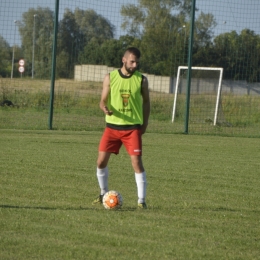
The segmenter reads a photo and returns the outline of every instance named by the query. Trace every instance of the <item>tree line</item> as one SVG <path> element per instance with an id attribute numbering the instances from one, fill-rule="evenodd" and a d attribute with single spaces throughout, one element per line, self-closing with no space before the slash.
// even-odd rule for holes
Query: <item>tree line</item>
<path id="1" fill-rule="evenodd" d="M 134 46 L 140 48 L 142 55 L 140 70 L 146 73 L 168 76 L 175 76 L 179 65 L 187 65 L 190 24 L 190 0 L 163 0 L 157 1 L 139 0 L 137 5 L 130 4 L 122 5 L 121 12 L 123 19 L 122 28 L 126 33 L 118 38 L 115 37 L 115 26 L 107 19 L 93 10 L 82 10 L 77 8 L 73 11 L 66 9 L 61 20 L 59 21 L 56 60 L 56 77 L 61 78 L 74 78 L 74 66 L 80 64 L 88 64 L 105 65 L 113 67 L 120 67 L 122 55 L 127 47 Z M 196 16 L 192 58 L 193 66 L 214 67 L 224 67 L 224 79 L 245 80 L 249 82 L 260 82 L 260 37 L 250 30 L 245 28 L 239 35 L 235 30 L 214 37 L 214 29 L 217 24 L 213 14 L 197 11 Z M 22 42 L 21 46 L 10 46 L 2 36 L 0 36 L 0 76 L 5 77 L 10 77 L 12 66 L 12 57 L 14 53 L 14 76 L 19 76 L 18 67 L 18 61 L 21 57 L 26 60 L 24 76 L 30 76 L 34 67 L 34 77 L 50 79 L 52 62 L 52 52 L 54 25 L 54 12 L 47 8 L 38 7 L 37 9 L 32 8 L 22 14 L 22 20 L 17 23 Z"/>

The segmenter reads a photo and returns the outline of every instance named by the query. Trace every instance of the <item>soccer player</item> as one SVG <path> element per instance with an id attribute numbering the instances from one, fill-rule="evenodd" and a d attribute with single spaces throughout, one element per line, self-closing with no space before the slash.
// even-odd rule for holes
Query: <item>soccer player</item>
<path id="1" fill-rule="evenodd" d="M 101 192 L 97 199 L 93 200 L 93 204 L 102 204 L 103 195 L 108 191 L 108 164 L 111 153 L 118 154 L 121 146 L 124 145 L 131 159 L 132 166 L 135 173 L 135 178 L 137 186 L 138 204 L 138 208 L 147 209 L 145 200 L 146 196 L 146 173 L 142 161 L 142 134 L 144 134 L 148 125 L 148 121 L 150 112 L 150 102 L 147 78 L 137 70 L 141 53 L 136 47 L 131 47 L 126 50 L 122 59 L 122 65 L 121 69 L 115 70 L 106 75 L 103 82 L 103 88 L 100 103 L 100 108 L 104 111 L 106 120 L 106 127 L 100 142 L 97 163 L 97 178 Z"/>

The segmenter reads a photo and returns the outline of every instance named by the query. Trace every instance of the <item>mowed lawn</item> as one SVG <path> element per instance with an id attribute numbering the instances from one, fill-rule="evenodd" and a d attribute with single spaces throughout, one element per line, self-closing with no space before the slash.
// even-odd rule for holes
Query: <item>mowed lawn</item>
<path id="1" fill-rule="evenodd" d="M 260 259 L 260 139 L 172 134 L 155 134 L 149 133 L 143 136 L 143 160 L 147 173 L 148 184 L 147 195 L 148 210 L 137 210 L 136 184 L 128 156 L 123 147 L 119 155 L 111 157 L 110 165 L 109 188 L 117 190 L 122 194 L 124 201 L 122 209 L 118 211 L 105 210 L 102 206 L 95 207 L 90 204 L 99 193 L 96 175 L 96 161 L 98 145 L 102 132 L 0 130 L 0 186 L 1 190 L 0 211 L 0 259 L 157 259 Z"/>

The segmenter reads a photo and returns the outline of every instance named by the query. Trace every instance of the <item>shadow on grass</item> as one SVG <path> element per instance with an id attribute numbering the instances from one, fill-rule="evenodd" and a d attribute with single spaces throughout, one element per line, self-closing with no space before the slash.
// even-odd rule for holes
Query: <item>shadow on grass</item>
<path id="1" fill-rule="evenodd" d="M 98 207 L 78 207 L 52 207 L 34 206 L 23 206 L 5 205 L 0 205 L 0 208 L 15 209 L 24 209 L 41 210 L 74 210 L 72 211 L 79 210 L 105 210 L 102 206 Z M 120 212 L 127 211 L 135 211 L 138 209 L 136 208 L 130 207 L 127 207 L 116 210 Z M 111 211 L 113 211 L 112 209 Z"/>

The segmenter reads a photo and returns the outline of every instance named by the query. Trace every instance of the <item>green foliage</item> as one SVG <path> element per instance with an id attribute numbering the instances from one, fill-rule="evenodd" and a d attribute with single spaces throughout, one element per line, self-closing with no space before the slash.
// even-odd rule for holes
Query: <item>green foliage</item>
<path id="1" fill-rule="evenodd" d="M 93 39 L 85 46 L 83 51 L 81 52 L 79 56 L 79 60 L 80 64 L 99 64 L 99 65 L 103 64 L 103 58 L 101 50 L 101 46 L 98 43 L 97 39 Z"/>
<path id="2" fill-rule="evenodd" d="M 106 40 L 100 44 L 97 39 L 93 39 L 84 47 L 84 51 L 80 53 L 79 60 L 81 64 L 91 64 L 106 65 L 112 67 L 118 68 L 122 66 L 122 58 L 125 51 L 128 47 L 135 46 L 139 47 L 140 41 L 129 35 L 124 35 L 126 36 L 121 36 L 118 40 L 114 39 L 110 39 Z"/>
<path id="3" fill-rule="evenodd" d="M 74 13 L 76 22 L 76 23 L 79 27 L 80 32 L 82 33 L 85 38 L 86 42 L 90 41 L 92 39 L 97 39 L 101 43 L 106 40 L 109 39 L 113 38 L 115 29 L 114 25 L 111 24 L 110 21 L 101 15 L 97 14 L 94 10 L 82 10 L 78 8 L 77 7 Z"/>
<path id="4" fill-rule="evenodd" d="M 155 95 L 154 96 L 152 99 L 151 112 L 151 119 L 155 119 L 159 121 L 169 121 L 169 116 L 171 113 L 172 109 L 172 105 L 173 103 L 171 98 L 163 98 L 163 101 L 162 98 Z"/>
<path id="5" fill-rule="evenodd" d="M 119 38 L 119 41 L 114 39 L 112 39 L 104 42 L 101 47 L 100 51 L 102 54 L 102 63 L 108 66 L 113 67 L 120 68 L 122 65 L 122 58 L 124 54 L 125 49 L 126 49 L 121 40 Z"/>
<path id="6" fill-rule="evenodd" d="M 260 246 L 259 209 L 259 156 L 260 139 L 215 137 L 210 136 L 147 134 L 143 135 L 143 161 L 146 168 L 148 184 L 147 193 L 147 211 L 136 211 L 137 198 L 135 181 L 129 157 L 123 148 L 118 156 L 111 156 L 110 167 L 109 187 L 122 193 L 124 203 L 121 211 L 108 211 L 102 207 L 95 207 L 90 204 L 99 192 L 96 176 L 96 158 L 101 132 L 35 131 L 0 130 L 1 159 L 0 170 L 1 203 L 0 208 L 1 215 L 0 226 L 1 230 L 0 259 L 7 259 L 133 259 L 258 259 Z"/>
<path id="7" fill-rule="evenodd" d="M 225 115 L 226 120 L 235 126 L 242 126 L 244 127 L 257 124 L 260 123 L 260 98 L 255 96 L 240 96 L 235 99 L 233 95 L 224 95 L 222 98 L 222 105 L 223 111 Z M 236 115 L 235 117 L 233 116 Z"/>
<path id="8" fill-rule="evenodd" d="M 75 10 L 65 9 L 58 26 L 58 37 L 56 59 L 56 78 L 73 78 L 75 64 L 88 64 L 105 65 L 113 67 L 120 67 L 123 53 L 128 46 L 136 46 L 142 51 L 140 70 L 145 73 L 169 76 L 176 75 L 178 66 L 187 64 L 189 50 L 190 16 L 191 0 L 163 0 L 157 1 L 139 0 L 134 4 L 122 4 L 120 13 L 123 19 L 121 26 L 126 33 L 115 39 L 115 26 L 106 18 L 90 9 L 84 10 L 75 7 Z M 245 28 L 241 33 L 234 31 L 216 35 L 215 27 L 217 26 L 216 19 L 213 15 L 196 9 L 197 13 L 195 21 L 192 60 L 193 66 L 224 67 L 224 79 L 243 80 L 249 82 L 260 82 L 260 68 L 259 64 L 260 50 L 260 37 L 255 32 Z M 51 75 L 52 65 L 52 51 L 54 28 L 53 22 L 55 13 L 49 8 L 31 8 L 24 13 L 21 21 L 16 21 L 22 42 L 21 49 L 16 46 L 10 46 L 0 35 L 0 77 L 9 77 L 11 73 L 12 53 L 14 49 L 14 77 L 20 76 L 18 70 L 18 59 L 25 58 L 25 71 L 22 76 L 30 76 L 32 72 L 33 48 L 35 53 L 34 64 L 34 78 L 49 79 Z"/>
<path id="9" fill-rule="evenodd" d="M 130 4 L 122 6 L 121 13 L 124 18 L 124 22 L 122 26 L 129 34 L 141 39 L 141 43 L 140 48 L 143 54 L 142 63 L 142 70 L 151 74 L 172 76 L 176 74 L 179 65 L 186 65 L 187 55 L 188 32 L 189 32 L 188 19 L 189 21 L 188 13 L 190 1 L 169 1 L 162 0 L 160 1 L 137 1 L 140 3 L 137 6 Z M 216 25 L 215 19 L 212 14 L 205 14 L 201 12 L 196 21 L 196 42 L 205 43 L 210 41 L 213 35 L 213 30 Z"/>
<path id="10" fill-rule="evenodd" d="M 9 63 L 11 59 L 11 50 L 9 45 L 1 35 L 0 36 L 0 70 L 0 75 L 1 77 L 5 77 L 9 74 L 10 75 L 11 73 L 9 69 L 8 68 Z"/>
<path id="11" fill-rule="evenodd" d="M 57 77 L 68 78 L 73 78 L 74 74 L 74 66 L 80 61 L 79 57 L 88 43 L 94 42 L 103 43 L 105 40 L 113 38 L 114 32 L 114 26 L 106 19 L 92 10 L 82 10 L 78 8 L 73 12 L 67 8 L 59 25 L 57 54 Z M 33 46 L 35 55 L 34 64 L 35 78 L 41 78 L 43 79 L 50 78 L 52 62 L 52 52 L 53 36 L 54 26 L 53 28 L 54 13 L 48 8 L 43 8 L 39 7 L 36 9 L 32 8 L 23 14 L 23 20 L 18 25 L 22 41 L 23 57 L 26 62 L 24 76 L 30 76 L 32 69 Z M 35 41 L 32 41 L 32 35 L 34 35 Z"/>
<path id="12" fill-rule="evenodd" d="M 52 58 L 51 56 L 52 52 L 53 31 L 54 29 L 53 25 L 54 15 L 53 11 L 49 8 L 38 7 L 38 9 L 30 8 L 27 12 L 23 13 L 23 18 L 19 25 L 19 31 L 21 36 L 23 53 L 24 54 L 23 58 L 25 59 L 25 71 L 24 76 L 30 76 L 32 72 L 32 68 L 33 46 L 35 55 L 34 60 L 34 73 L 36 78 L 50 78 L 50 70 Z M 32 38 L 32 37 L 34 37 L 34 42 Z"/>
<path id="13" fill-rule="evenodd" d="M 17 77 L 20 76 L 18 70 L 18 63 L 19 59 L 23 58 L 23 54 L 22 50 L 19 46 L 15 45 L 11 48 L 5 39 L 0 35 L 0 77 L 6 78 L 11 76 L 12 66 L 12 61 L 14 58 L 13 71 L 13 77 Z"/>
<path id="14" fill-rule="evenodd" d="M 216 26 L 217 25 L 216 20 L 213 15 L 214 14 L 205 13 L 201 12 L 196 20 L 195 24 L 195 28 L 196 32 L 195 33 L 194 43 L 195 47 L 196 45 L 203 46 L 209 43 L 213 37 L 214 33 L 214 29 Z"/>
<path id="15" fill-rule="evenodd" d="M 12 90 L 1 89 L 3 100 L 7 99 L 12 101 L 16 106 L 16 107 L 20 109 L 24 108 L 49 109 L 49 99 L 50 93 L 46 91 L 39 91 L 33 92 L 26 90 L 16 90 L 10 91 Z M 56 109 L 60 109 L 64 108 L 73 110 L 74 109 L 78 109 L 82 110 L 91 108 L 91 109 L 99 107 L 97 105 L 99 102 L 99 95 L 89 94 L 84 97 L 84 98 L 77 93 L 72 93 L 65 90 L 63 91 L 57 91 L 55 94 L 55 99 L 54 104 Z"/>
<path id="16" fill-rule="evenodd" d="M 102 54 L 100 51 L 100 45 L 107 40 L 113 38 L 115 28 L 109 21 L 102 16 L 97 14 L 94 10 L 83 10 L 76 8 L 74 12 L 67 9 L 62 20 L 60 21 L 59 30 L 58 58 L 57 67 L 59 68 L 58 73 L 59 76 L 64 78 L 73 78 L 74 74 L 74 66 L 79 63 L 84 64 L 84 63 L 91 64 L 101 64 Z"/>
<path id="17" fill-rule="evenodd" d="M 226 79 L 241 80 L 245 80 L 248 82 L 259 82 L 259 65 L 260 50 L 259 46 L 260 39 L 259 35 L 257 35 L 252 31 L 246 29 L 241 31 L 241 35 L 234 31 L 217 36 L 214 40 L 213 44 L 208 45 L 203 48 L 197 48 L 195 52 L 193 57 L 194 65 L 202 66 L 219 67 L 223 67 L 223 78 Z"/>
<path id="18" fill-rule="evenodd" d="M 59 22 L 59 28 L 58 55 L 57 64 L 59 77 L 66 78 L 73 78 L 74 72 L 74 67 L 77 63 L 79 54 L 82 50 L 86 44 L 86 40 L 84 35 L 82 31 L 80 30 L 80 26 L 77 22 L 75 13 L 66 8 L 63 19 Z M 78 8 L 75 12 L 79 12 Z"/>

